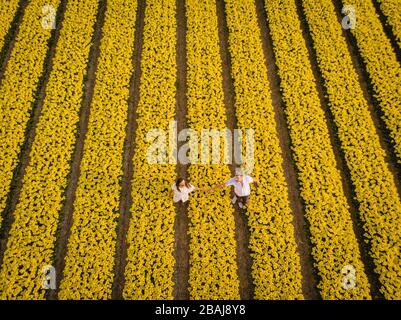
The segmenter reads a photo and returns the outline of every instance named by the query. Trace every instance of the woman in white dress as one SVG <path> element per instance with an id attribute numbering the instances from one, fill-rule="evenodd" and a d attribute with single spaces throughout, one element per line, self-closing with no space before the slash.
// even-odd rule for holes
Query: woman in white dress
<path id="1" fill-rule="evenodd" d="M 189 198 L 189 194 L 190 192 L 199 190 L 203 191 L 205 190 L 196 187 L 189 183 L 183 178 L 178 178 L 174 184 L 171 187 L 172 192 L 170 192 L 170 195 L 173 195 L 173 202 L 176 203 L 180 202 L 185 203 Z"/>

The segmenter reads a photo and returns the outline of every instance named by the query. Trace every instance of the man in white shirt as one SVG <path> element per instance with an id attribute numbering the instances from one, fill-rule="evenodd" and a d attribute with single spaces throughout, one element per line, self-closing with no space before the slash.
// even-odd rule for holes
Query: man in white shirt
<path id="1" fill-rule="evenodd" d="M 251 190 L 250 189 L 250 183 L 255 183 L 257 187 L 260 183 L 255 179 L 247 175 L 244 175 L 241 169 L 237 169 L 235 177 L 230 179 L 224 183 L 216 186 L 207 191 L 212 192 L 217 189 L 222 188 L 228 186 L 234 186 L 234 196 L 231 203 L 235 204 L 238 199 L 238 205 L 241 209 L 243 206 L 248 204 Z"/>

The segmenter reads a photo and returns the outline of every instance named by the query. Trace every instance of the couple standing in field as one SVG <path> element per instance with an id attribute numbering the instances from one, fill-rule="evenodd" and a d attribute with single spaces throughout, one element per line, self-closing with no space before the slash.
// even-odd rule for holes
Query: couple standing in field
<path id="1" fill-rule="evenodd" d="M 234 186 L 234 196 L 231 203 L 235 204 L 238 200 L 238 205 L 241 209 L 243 206 L 248 204 L 251 190 L 250 189 L 250 184 L 255 183 L 258 187 L 259 182 L 253 178 L 248 175 L 245 175 L 242 170 L 238 168 L 235 173 L 235 176 L 224 183 L 208 189 L 204 188 L 200 189 L 187 182 L 184 178 L 178 178 L 172 186 L 172 192 L 174 204 L 175 203 L 181 202 L 185 203 L 189 198 L 189 193 L 198 190 L 206 192 L 213 192 L 218 189 L 229 186 Z"/>

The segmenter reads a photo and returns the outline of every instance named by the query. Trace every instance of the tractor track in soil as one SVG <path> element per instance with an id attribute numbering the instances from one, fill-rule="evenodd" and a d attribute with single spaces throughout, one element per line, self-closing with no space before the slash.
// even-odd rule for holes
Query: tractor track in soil
<path id="1" fill-rule="evenodd" d="M 125 281 L 124 273 L 126 265 L 127 251 L 127 236 L 131 214 L 132 197 L 131 193 L 132 189 L 133 167 L 133 158 L 135 150 L 135 143 L 137 124 L 137 115 L 136 111 L 139 103 L 140 93 L 140 81 L 142 72 L 141 67 L 141 61 L 143 42 L 144 16 L 145 14 L 145 0 L 138 0 L 137 14 L 135 28 L 135 41 L 132 61 L 133 61 L 134 72 L 131 80 L 128 104 L 128 118 L 124 148 L 123 176 L 120 203 L 120 219 L 118 224 L 116 253 L 115 260 L 115 274 L 112 292 L 112 298 L 116 300 L 122 300 Z"/>
<path id="2" fill-rule="evenodd" d="M 184 203 L 175 204 L 176 211 L 175 222 L 175 235 L 174 256 L 176 261 L 174 275 L 174 286 L 173 295 L 175 300 L 188 300 L 190 296 L 189 293 L 189 245 L 190 239 L 188 233 L 189 226 L 188 207 L 188 202 Z M 177 132 L 187 128 L 187 72 L 187 58 L 186 39 L 187 25 L 185 0 L 177 0 L 177 13 L 176 17 L 177 21 L 177 82 L 176 105 L 176 110 Z M 177 159 L 176 171 L 178 176 L 187 179 L 189 166 L 184 164 L 179 163 L 179 159 Z M 177 141 L 177 151 L 186 142 Z"/>
<path id="3" fill-rule="evenodd" d="M 94 27 L 92 41 L 84 84 L 83 98 L 82 98 L 79 121 L 77 125 L 77 138 L 75 148 L 72 155 L 70 172 L 68 176 L 68 183 L 64 195 L 64 202 L 60 212 L 60 217 L 56 237 L 55 251 L 53 257 L 54 265 L 57 276 L 57 281 L 56 290 L 51 290 L 47 296 L 47 300 L 54 300 L 58 299 L 58 295 L 60 284 L 63 278 L 63 274 L 65 265 L 65 257 L 67 253 L 67 246 L 73 222 L 73 218 L 74 204 L 78 182 L 80 174 L 80 166 L 83 155 L 84 144 L 87 131 L 90 114 L 90 108 L 93 96 L 96 77 L 96 72 L 98 64 L 98 58 L 100 54 L 100 43 L 102 36 L 102 29 L 105 19 L 105 13 L 107 5 L 107 0 L 100 0 L 98 7 L 97 18 Z"/>
<path id="4" fill-rule="evenodd" d="M 237 204 L 234 207 L 236 250 L 237 269 L 239 284 L 240 296 L 242 300 L 250 300 L 254 298 L 254 286 L 252 276 L 252 265 L 253 263 L 249 246 L 249 236 L 248 219 L 245 210 L 239 208 Z M 233 81 L 231 74 L 232 67 L 231 60 L 231 56 L 229 50 L 229 30 L 228 30 L 224 0 L 216 0 L 216 5 L 218 21 L 218 29 L 220 44 L 220 54 L 222 61 L 222 74 L 223 82 L 224 102 L 226 109 L 227 127 L 234 137 L 234 131 L 237 127 L 237 120 L 235 110 L 235 93 Z M 238 164 L 234 163 L 234 155 L 231 153 L 232 163 L 230 166 L 232 177 L 235 173 L 235 169 Z M 235 195 L 232 191 L 231 196 Z"/>

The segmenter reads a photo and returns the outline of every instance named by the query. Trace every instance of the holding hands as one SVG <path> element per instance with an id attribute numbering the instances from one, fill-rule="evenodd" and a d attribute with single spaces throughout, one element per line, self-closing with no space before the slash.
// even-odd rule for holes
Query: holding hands
<path id="1" fill-rule="evenodd" d="M 212 193 L 218 189 L 223 188 L 227 186 L 233 186 L 235 195 L 232 201 L 234 205 L 238 199 L 239 203 L 239 207 L 242 208 L 242 205 L 248 203 L 249 198 L 251 190 L 250 189 L 250 184 L 253 183 L 258 187 L 259 185 L 259 181 L 247 175 L 244 175 L 241 171 L 237 170 L 235 176 L 224 183 L 215 186 L 210 188 L 205 187 L 203 188 L 198 188 L 187 182 L 183 178 L 179 178 L 172 186 L 170 194 L 174 196 L 173 199 L 175 203 L 180 201 L 185 202 L 189 199 L 189 193 L 193 191 L 200 191 L 208 193 Z"/>

